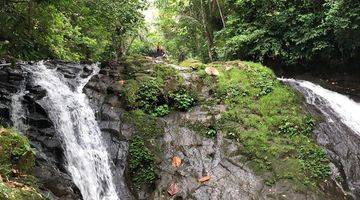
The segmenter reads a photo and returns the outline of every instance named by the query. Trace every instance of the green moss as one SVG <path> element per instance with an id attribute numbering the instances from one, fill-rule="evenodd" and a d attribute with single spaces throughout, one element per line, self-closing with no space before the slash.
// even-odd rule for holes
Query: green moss
<path id="1" fill-rule="evenodd" d="M 33 150 L 30 146 L 28 139 L 25 137 L 20 135 L 13 130 L 0 127 L 0 175 L 6 182 L 0 181 L 0 199 L 19 200 L 36 200 L 45 199 L 37 192 L 37 180 L 31 175 L 33 168 L 35 164 L 35 155 Z M 7 184 L 8 182 L 16 182 L 25 186 L 23 187 L 16 187 L 12 184 Z"/>
<path id="2" fill-rule="evenodd" d="M 188 59 L 184 61 L 179 64 L 180 66 L 185 67 L 191 68 L 194 69 L 204 68 L 205 65 L 200 61 L 195 59 Z"/>
<path id="3" fill-rule="evenodd" d="M 155 168 L 155 163 L 161 153 L 162 153 L 156 141 L 157 137 L 164 134 L 164 129 L 162 125 L 158 123 L 156 117 L 149 115 L 145 113 L 141 110 L 133 110 L 135 111 L 130 111 L 125 114 L 124 119 L 127 123 L 133 124 L 135 128 L 135 132 L 132 139 L 130 140 L 129 151 L 129 172 L 134 188 L 138 189 L 144 186 L 148 187 L 153 185 L 156 178 Z"/>
<path id="4" fill-rule="evenodd" d="M 185 90 L 184 81 L 183 77 L 179 75 L 179 72 L 171 66 L 159 64 L 155 65 L 153 64 L 152 68 L 148 69 L 150 72 L 145 75 L 145 71 L 138 76 L 126 81 L 124 86 L 121 92 L 121 96 L 128 109 L 140 109 L 149 114 L 155 116 L 163 116 L 169 114 L 171 109 L 179 109 L 183 111 L 190 109 L 194 105 L 195 99 L 193 95 Z"/>
<path id="5" fill-rule="evenodd" d="M 14 188 L 7 186 L 4 182 L 0 181 L 0 199 L 3 200 L 44 200 L 45 198 L 34 189 L 32 188 Z"/>
<path id="6" fill-rule="evenodd" d="M 152 185 L 156 179 L 155 166 L 155 156 L 149 149 L 145 144 L 144 139 L 138 136 L 136 136 L 130 141 L 129 150 L 129 168 L 132 181 L 132 182 L 136 189 L 138 189 L 145 184 L 149 184 Z"/>
<path id="7" fill-rule="evenodd" d="M 135 131 L 134 135 L 130 142 L 129 151 L 129 172 L 133 183 L 136 188 L 139 188 L 144 185 L 149 184 L 153 184 L 155 180 L 156 176 L 155 171 L 155 162 L 159 155 L 161 154 L 158 146 L 155 145 L 156 138 L 164 134 L 164 129 L 162 125 L 158 123 L 156 117 L 149 115 L 145 113 L 141 110 L 135 110 L 125 113 L 123 119 L 128 123 L 134 125 Z"/>
<path id="8" fill-rule="evenodd" d="M 133 110 L 124 114 L 123 120 L 127 123 L 133 124 L 135 128 L 137 134 L 141 135 L 142 137 L 149 138 L 154 138 L 160 136 L 164 134 L 164 131 L 162 125 L 158 123 L 156 117 L 150 115 L 141 110 Z"/>
<path id="9" fill-rule="evenodd" d="M 17 169 L 21 173 L 28 174 L 32 172 L 33 167 L 35 163 L 35 159 L 34 152 L 30 146 L 29 142 L 26 137 L 21 136 L 15 132 L 9 129 L 5 129 L 0 126 L 0 156 L 1 154 L 0 161 L 0 174 L 7 178 L 11 178 L 11 169 Z"/>
<path id="10" fill-rule="evenodd" d="M 121 97 L 123 98 L 124 102 L 128 108 L 135 108 L 139 107 L 138 97 L 139 85 L 136 80 L 127 80 L 121 92 Z"/>
<path id="11" fill-rule="evenodd" d="M 222 116 L 218 128 L 229 138 L 237 141 L 242 144 L 241 152 L 247 159 L 250 167 L 259 174 L 272 174 L 266 178 L 268 184 L 272 184 L 281 179 L 285 179 L 291 181 L 299 188 L 305 190 L 310 187 L 314 187 L 318 182 L 322 181 L 328 177 L 330 172 L 329 163 L 323 150 L 317 146 L 311 136 L 315 124 L 315 120 L 302 110 L 299 96 L 293 90 L 276 80 L 274 73 L 269 69 L 257 63 L 245 62 L 229 62 L 223 63 L 208 64 L 217 68 L 220 73 L 216 80 L 208 84 L 216 84 L 214 88 L 214 96 L 218 101 L 227 105 L 228 109 Z M 204 70 L 197 72 L 202 76 L 213 79 L 215 78 L 204 74 Z"/>

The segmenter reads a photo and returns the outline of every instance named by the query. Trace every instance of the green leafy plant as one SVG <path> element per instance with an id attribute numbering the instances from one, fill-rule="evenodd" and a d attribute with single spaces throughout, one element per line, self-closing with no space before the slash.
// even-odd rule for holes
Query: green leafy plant
<path id="1" fill-rule="evenodd" d="M 309 146 L 301 146 L 299 152 L 299 157 L 302 161 L 302 166 L 303 168 L 306 172 L 309 178 L 315 180 L 321 180 L 326 178 L 331 174 L 331 170 L 329 166 L 329 161 L 324 150 L 320 148 L 307 145 Z"/>
<path id="2" fill-rule="evenodd" d="M 153 116 L 157 117 L 161 117 L 169 114 L 170 113 L 170 109 L 168 105 L 164 104 L 166 105 L 163 105 L 156 107 L 152 114 Z"/>
<path id="3" fill-rule="evenodd" d="M 195 98 L 191 94 L 184 90 L 180 90 L 179 92 L 172 94 L 170 94 L 170 97 L 173 101 L 174 107 L 182 111 L 186 111 L 188 110 L 195 105 Z"/>
<path id="4" fill-rule="evenodd" d="M 155 171 L 155 156 L 148 148 L 145 144 L 144 140 L 140 137 L 139 136 L 135 136 L 130 142 L 129 149 L 129 168 L 131 176 L 134 186 L 138 189 L 144 184 L 153 184 L 157 177 Z"/>

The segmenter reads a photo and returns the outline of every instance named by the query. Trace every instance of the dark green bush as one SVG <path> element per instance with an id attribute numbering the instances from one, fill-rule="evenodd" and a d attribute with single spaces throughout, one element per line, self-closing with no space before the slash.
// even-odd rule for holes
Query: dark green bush
<path id="1" fill-rule="evenodd" d="M 188 92 L 184 90 L 181 90 L 176 93 L 170 94 L 170 97 L 172 100 L 175 108 L 180 110 L 182 111 L 186 111 L 188 110 L 195 105 L 195 99 L 193 95 Z"/>

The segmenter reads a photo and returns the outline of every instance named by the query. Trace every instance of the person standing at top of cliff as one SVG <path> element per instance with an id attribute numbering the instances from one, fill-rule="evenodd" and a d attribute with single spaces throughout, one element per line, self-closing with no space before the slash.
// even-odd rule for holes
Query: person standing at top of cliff
<path id="1" fill-rule="evenodd" d="M 154 57 L 157 58 L 166 58 L 166 54 L 163 48 L 159 45 L 157 45 L 157 49 Z"/>

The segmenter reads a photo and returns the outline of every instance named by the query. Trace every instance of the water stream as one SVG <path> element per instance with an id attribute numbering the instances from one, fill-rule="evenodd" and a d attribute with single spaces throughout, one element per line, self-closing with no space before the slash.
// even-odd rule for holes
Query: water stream
<path id="1" fill-rule="evenodd" d="M 341 120 L 345 124 L 360 136 L 360 104 L 354 101 L 348 97 L 344 95 L 326 89 L 320 86 L 315 84 L 308 81 L 297 80 L 293 79 L 279 79 L 285 82 L 290 83 L 297 88 L 302 88 L 300 91 L 304 93 L 307 103 L 316 106 L 324 115 L 329 116 L 329 107 L 333 113 L 334 111 L 337 115 Z"/>
<path id="2" fill-rule="evenodd" d="M 84 87 L 92 76 L 98 72 L 98 68 L 94 65 L 93 74 L 85 78 L 77 77 L 75 87 L 69 85 L 63 75 L 54 69 L 49 68 L 41 62 L 28 68 L 29 73 L 34 85 L 37 85 L 46 90 L 46 96 L 40 100 L 40 104 L 47 112 L 57 131 L 61 138 L 64 147 L 66 159 L 66 166 L 74 182 L 80 190 L 82 195 L 85 200 L 115 200 L 119 199 L 117 195 L 111 171 L 109 156 L 102 138 L 100 130 L 93 111 L 90 106 L 88 99 L 82 91 Z"/>
<path id="3" fill-rule="evenodd" d="M 357 103 L 347 96 L 326 89 L 308 81 L 289 79 L 279 79 L 282 81 L 290 85 L 303 94 L 306 100 L 307 104 L 311 105 L 324 116 L 325 123 L 321 123 L 319 129 L 317 136 L 317 143 L 325 147 L 332 162 L 339 168 L 342 175 L 345 179 L 345 188 L 354 199 L 360 199 L 360 103 Z"/>

